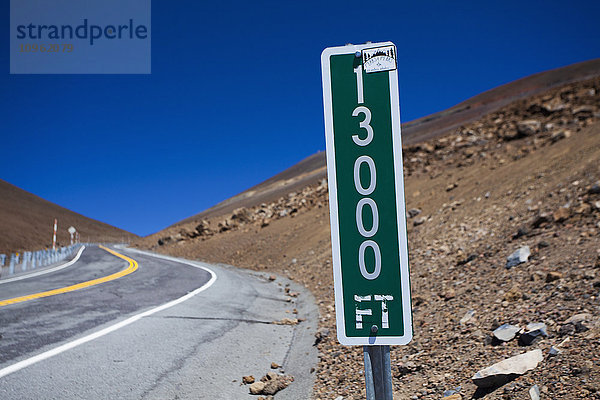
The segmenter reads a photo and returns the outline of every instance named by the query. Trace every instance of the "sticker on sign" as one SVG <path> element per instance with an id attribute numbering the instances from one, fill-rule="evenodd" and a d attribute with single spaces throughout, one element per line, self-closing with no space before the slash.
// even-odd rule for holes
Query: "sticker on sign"
<path id="1" fill-rule="evenodd" d="M 323 51 L 321 60 L 322 70 L 327 157 L 337 330 L 339 343 L 346 345 L 406 345 L 412 338 L 412 319 L 405 210 L 396 54 L 396 47 L 392 42 L 379 43 L 328 48 Z M 367 73 L 367 63 L 371 71 Z"/>
<path id="2" fill-rule="evenodd" d="M 396 57 L 396 51 L 395 46 L 391 45 L 392 46 L 385 46 L 366 49 L 362 50 L 363 64 L 365 73 L 379 72 L 396 70 L 397 66 Z"/>

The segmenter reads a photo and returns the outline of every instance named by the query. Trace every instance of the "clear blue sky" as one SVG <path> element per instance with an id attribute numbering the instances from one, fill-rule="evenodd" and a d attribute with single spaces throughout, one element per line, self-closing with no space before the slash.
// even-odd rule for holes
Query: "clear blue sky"
<path id="1" fill-rule="evenodd" d="M 369 41 L 392 41 L 398 46 L 401 114 L 405 122 L 449 107 L 473 95 L 524 76 L 600 56 L 599 1 L 400 1 L 213 2 L 195 1 L 152 1 L 152 75 L 9 75 L 8 45 L 9 1 L 2 1 L 0 97 L 0 178 L 69 209 L 144 236 L 199 212 L 266 179 L 325 147 L 320 69 L 320 54 L 324 47 Z"/>

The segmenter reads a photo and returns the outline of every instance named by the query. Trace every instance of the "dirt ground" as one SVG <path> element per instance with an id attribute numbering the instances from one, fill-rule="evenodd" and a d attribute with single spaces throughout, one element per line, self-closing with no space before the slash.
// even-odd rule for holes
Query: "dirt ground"
<path id="1" fill-rule="evenodd" d="M 70 235 L 67 230 L 71 226 L 75 227 L 79 233 L 81 242 L 125 242 L 138 238 L 138 236 L 102 222 L 87 217 L 52 203 L 0 179 L 0 227 L 3 231 L 0 235 L 0 253 L 8 254 L 18 252 L 39 250 L 52 247 L 54 218 L 58 219 L 57 236 L 57 246 L 66 246 L 70 244 Z"/>
<path id="2" fill-rule="evenodd" d="M 407 218 L 414 319 L 414 340 L 406 346 L 392 346 L 392 375 L 396 399 L 441 399 L 447 390 L 456 390 L 455 398 L 529 399 L 529 389 L 537 384 L 543 398 L 569 399 L 600 398 L 600 122 L 600 79 L 560 87 L 528 99 L 521 99 L 446 136 L 404 149 L 407 209 L 413 210 Z M 174 255 L 283 274 L 311 289 L 319 303 L 321 328 L 317 342 L 320 356 L 312 399 L 364 399 L 362 348 L 340 346 L 336 339 L 327 188 L 325 181 L 287 195 L 275 202 L 241 210 L 210 220 L 192 222 L 137 241 L 138 246 Z M 545 359 L 534 369 L 501 386 L 479 391 L 470 378 L 478 371 L 503 359 L 535 349 L 541 349 Z M 525 347 L 515 339 L 500 345 L 491 340 L 493 330 L 506 322 L 521 327 L 538 322 L 546 323 L 548 335 Z M 532 252 L 527 262 L 505 269 L 507 256 L 526 244 Z M 577 323 L 566 322 L 571 316 L 582 314 Z M 549 355 L 552 345 L 560 351 L 558 355 Z"/>

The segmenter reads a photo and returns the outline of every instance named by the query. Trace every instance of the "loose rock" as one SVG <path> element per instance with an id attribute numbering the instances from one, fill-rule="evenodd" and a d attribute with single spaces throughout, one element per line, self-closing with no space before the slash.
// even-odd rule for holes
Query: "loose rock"
<path id="1" fill-rule="evenodd" d="M 533 135 L 539 131 L 541 127 L 541 125 L 540 121 L 536 120 L 525 120 L 517 123 L 517 131 L 519 135 L 524 136 L 529 136 Z"/>
<path id="2" fill-rule="evenodd" d="M 551 356 L 556 356 L 560 354 L 561 352 L 562 351 L 558 348 L 552 345 L 548 353 L 550 357 Z"/>
<path id="3" fill-rule="evenodd" d="M 481 388 L 488 388 L 501 385 L 511 380 L 517 376 L 522 375 L 528 371 L 534 369 L 543 359 L 542 351 L 539 348 L 504 360 L 477 372 L 472 378 L 474 384 Z"/>
<path id="4" fill-rule="evenodd" d="M 470 322 L 473 318 L 475 314 L 475 311 L 473 310 L 468 310 L 460 320 L 459 323 L 462 325 L 464 325 Z"/>
<path id="5" fill-rule="evenodd" d="M 554 222 L 562 222 L 569 218 L 570 216 L 570 210 L 565 207 L 561 207 L 553 213 L 553 216 Z"/>
<path id="6" fill-rule="evenodd" d="M 407 214 L 408 218 L 412 218 L 417 216 L 418 215 L 422 212 L 420 209 L 416 208 L 412 208 L 407 211 Z"/>
<path id="7" fill-rule="evenodd" d="M 552 143 L 554 143 L 562 139 L 563 139 L 567 138 L 571 136 L 571 131 L 567 130 L 560 130 L 553 133 L 552 132 L 551 139 L 550 137 Z"/>
<path id="8" fill-rule="evenodd" d="M 519 264 L 527 262 L 529 257 L 531 253 L 529 246 L 523 246 L 514 252 L 509 256 L 507 258 L 506 268 L 509 269 Z"/>
<path id="9" fill-rule="evenodd" d="M 581 313 L 573 315 L 563 322 L 563 324 L 575 324 L 583 322 L 588 320 L 592 318 L 592 314 L 588 313 Z"/>
<path id="10" fill-rule="evenodd" d="M 541 337 L 546 337 L 548 336 L 546 328 L 546 324 L 542 323 L 532 323 L 527 325 L 526 330 L 524 333 L 520 335 L 519 340 L 519 344 L 527 346 L 533 344 L 535 340 Z"/>
<path id="11" fill-rule="evenodd" d="M 259 381 L 251 384 L 249 390 L 251 394 L 255 395 L 262 394 L 263 390 L 264 389 L 266 384 L 264 382 L 260 381 Z"/>
<path id="12" fill-rule="evenodd" d="M 518 286 L 513 286 L 509 291 L 504 294 L 503 299 L 506 301 L 512 302 L 520 300 L 523 298 L 523 294 L 520 290 Z"/>
<path id="13" fill-rule="evenodd" d="M 558 272 L 554 271 L 552 271 L 548 273 L 546 277 L 546 282 L 549 283 L 558 280 L 562 278 L 562 274 Z"/>
<path id="14" fill-rule="evenodd" d="M 509 324 L 504 324 L 497 328 L 493 332 L 493 336 L 498 340 L 503 342 L 507 342 L 515 338 L 517 333 L 522 329 L 517 326 Z"/>
<path id="15" fill-rule="evenodd" d="M 320 328 L 319 328 L 315 334 L 315 341 L 313 345 L 315 346 L 328 337 L 330 332 L 329 329 L 322 327 Z"/>
<path id="16" fill-rule="evenodd" d="M 270 372 L 261 379 L 261 382 L 265 384 L 262 390 L 260 394 L 273 395 L 282 390 L 286 388 L 290 383 L 294 381 L 293 377 L 285 375 L 280 375 Z"/>
<path id="17" fill-rule="evenodd" d="M 276 325 L 297 325 L 299 322 L 299 320 L 295 318 L 284 318 L 278 321 L 273 321 L 272 323 Z"/>
<path id="18" fill-rule="evenodd" d="M 422 225 L 428 219 L 425 217 L 418 217 L 420 218 L 416 218 L 413 222 L 413 225 L 416 226 Z"/>
<path id="19" fill-rule="evenodd" d="M 538 385 L 534 385 L 529 389 L 529 393 L 531 400 L 540 400 L 540 391 Z"/>
<path id="20" fill-rule="evenodd" d="M 460 394 L 456 393 L 449 396 L 443 397 L 443 400 L 462 400 L 462 396 Z"/>

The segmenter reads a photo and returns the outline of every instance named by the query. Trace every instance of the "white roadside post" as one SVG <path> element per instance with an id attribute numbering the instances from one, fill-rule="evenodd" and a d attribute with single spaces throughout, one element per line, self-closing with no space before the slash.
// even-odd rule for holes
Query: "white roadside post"
<path id="1" fill-rule="evenodd" d="M 70 244 L 73 245 L 74 241 L 74 234 L 76 233 L 76 229 L 72 226 L 68 228 L 68 231 L 70 235 Z"/>
<path id="2" fill-rule="evenodd" d="M 55 250 L 56 248 L 56 242 L 57 224 L 57 219 L 55 219 L 54 222 L 53 236 L 53 240 L 52 249 Z"/>
<path id="3" fill-rule="evenodd" d="M 411 341 L 413 332 L 406 227 L 400 122 L 396 46 L 389 42 L 326 48 L 321 56 L 329 191 L 337 333 L 338 340 L 343 345 L 363 345 L 364 353 L 367 400 L 393 400 L 389 345 L 405 345 Z"/>

